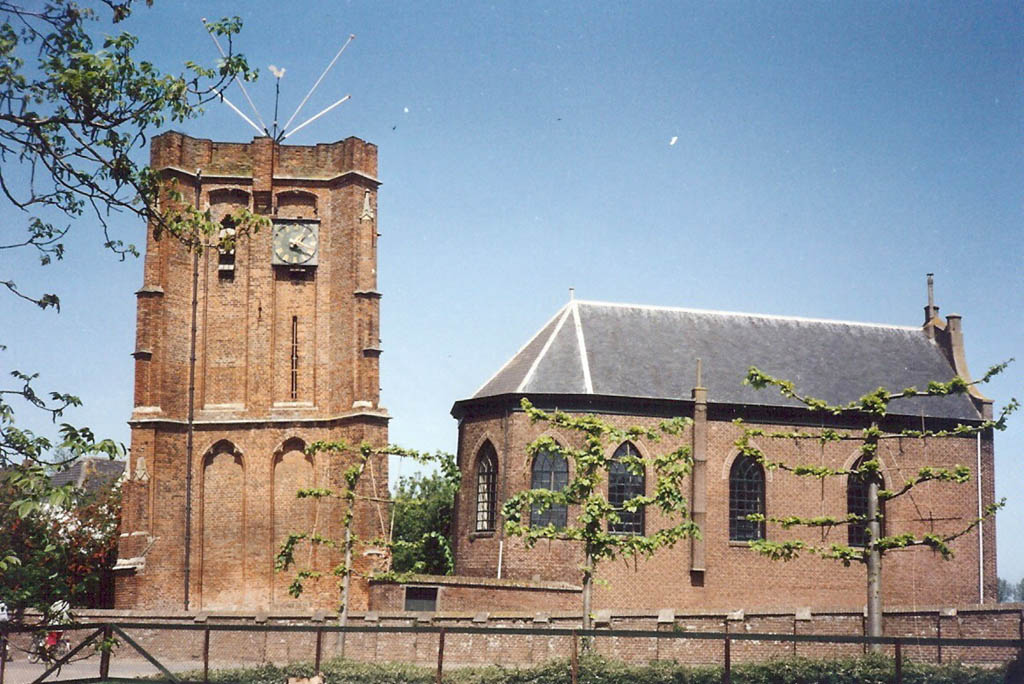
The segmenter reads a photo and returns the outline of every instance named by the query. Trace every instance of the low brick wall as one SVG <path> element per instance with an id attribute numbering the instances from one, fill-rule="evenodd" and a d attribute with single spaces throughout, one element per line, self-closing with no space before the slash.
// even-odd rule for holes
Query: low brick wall
<path id="1" fill-rule="evenodd" d="M 582 586 L 559 582 L 530 581 L 461 576 L 415 575 L 410 579 L 402 582 L 370 580 L 370 607 L 379 612 L 403 611 L 405 607 L 405 587 L 437 587 L 437 610 L 446 611 L 451 607 L 486 606 L 488 611 L 508 611 L 531 614 L 536 610 L 570 612 L 581 605 Z"/>
<path id="2" fill-rule="evenodd" d="M 700 632 L 759 633 L 786 635 L 863 635 L 864 615 L 858 612 L 694 612 L 677 613 L 667 608 L 657 612 L 597 614 L 597 629 L 659 631 L 662 637 L 598 636 L 593 643 L 597 653 L 634 664 L 666 659 L 689 664 L 722 664 L 725 644 L 722 639 L 679 639 L 672 635 Z M 151 625 L 124 629 L 132 638 L 158 659 L 176 662 L 190 661 L 202 667 L 204 631 L 160 630 L 160 624 L 227 626 L 291 625 L 317 628 L 337 625 L 337 615 L 271 615 L 235 613 L 201 614 L 172 613 L 146 614 L 129 611 L 91 610 L 77 613 L 82 623 L 112 622 Z M 1019 639 L 1024 625 L 1024 603 L 886 611 L 884 624 L 885 636 Z M 571 655 L 571 636 L 495 632 L 484 634 L 446 634 L 444 661 L 446 666 L 495 664 L 530 665 Z M 417 613 L 397 611 L 352 613 L 349 624 L 354 627 L 458 627 L 520 629 L 580 628 L 579 612 Z M 240 631 L 210 631 L 210 667 L 314 660 L 316 634 L 305 632 Z M 324 659 L 342 654 L 360 661 L 400 661 L 431 665 L 436 664 L 439 634 L 426 631 L 399 633 L 369 631 L 346 634 L 344 641 L 338 633 L 325 632 L 321 651 Z M 768 640 L 732 640 L 731 657 L 734 664 L 788 656 L 821 657 L 857 656 L 865 652 L 863 644 L 792 643 Z M 1005 663 L 1017 656 L 1015 648 L 928 646 L 906 645 L 903 652 L 906 658 L 926 662 Z M 137 658 L 130 646 L 122 643 L 114 658 Z"/>

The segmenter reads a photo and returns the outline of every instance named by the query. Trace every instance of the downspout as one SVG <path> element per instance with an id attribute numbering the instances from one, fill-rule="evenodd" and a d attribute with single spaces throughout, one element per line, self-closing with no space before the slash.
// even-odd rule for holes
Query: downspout
<path id="1" fill-rule="evenodd" d="M 978 554 L 979 582 L 979 603 L 983 604 L 985 600 L 984 587 L 984 523 L 983 519 L 982 482 L 982 474 L 981 435 L 980 432 L 976 434 L 976 470 L 978 509 Z"/>
<path id="2" fill-rule="evenodd" d="M 696 385 L 691 392 L 693 402 L 692 455 L 693 463 L 690 478 L 690 496 L 691 518 L 703 535 L 706 531 L 707 505 L 707 454 L 708 448 L 707 391 L 702 382 L 702 360 L 698 358 L 696 362 Z M 698 538 L 691 536 L 689 540 L 690 544 L 690 562 L 691 584 L 703 587 L 704 574 L 706 567 L 706 547 L 704 537 Z"/>
<path id="3" fill-rule="evenodd" d="M 510 422 L 512 411 L 506 404 L 502 422 L 502 433 L 503 446 L 502 453 L 499 457 L 500 490 L 497 494 L 497 502 L 503 502 L 508 491 L 508 469 L 510 445 Z M 497 571 L 497 578 L 501 580 L 502 574 L 504 541 L 505 535 L 503 522 L 496 521 L 499 541 Z"/>
<path id="4" fill-rule="evenodd" d="M 190 607 L 191 526 L 192 511 L 193 457 L 194 431 L 195 381 L 198 292 L 199 258 L 199 247 L 195 244 L 193 251 L 192 291 L 188 397 L 187 412 L 186 460 L 186 492 L 184 546 L 184 611 L 188 611 Z M 198 212 L 201 193 L 201 169 L 197 168 L 195 177 L 194 206 Z"/>

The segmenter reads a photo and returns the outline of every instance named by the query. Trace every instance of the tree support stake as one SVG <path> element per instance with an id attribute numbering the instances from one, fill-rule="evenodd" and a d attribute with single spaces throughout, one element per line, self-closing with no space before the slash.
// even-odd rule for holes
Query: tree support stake
<path id="1" fill-rule="evenodd" d="M 442 627 L 439 632 L 438 653 L 437 661 L 436 682 L 437 684 L 441 684 L 442 680 L 443 662 L 445 639 L 445 629 Z"/>

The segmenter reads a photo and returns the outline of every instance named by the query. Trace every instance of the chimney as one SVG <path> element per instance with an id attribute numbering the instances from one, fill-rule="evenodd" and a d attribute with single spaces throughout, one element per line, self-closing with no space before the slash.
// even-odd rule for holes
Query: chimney
<path id="1" fill-rule="evenodd" d="M 935 335 L 934 325 L 931 323 L 938 315 L 939 307 L 934 304 L 934 273 L 927 273 L 927 304 L 924 309 L 925 313 L 925 318 L 923 328 L 925 333 L 930 339 L 934 339 Z"/>

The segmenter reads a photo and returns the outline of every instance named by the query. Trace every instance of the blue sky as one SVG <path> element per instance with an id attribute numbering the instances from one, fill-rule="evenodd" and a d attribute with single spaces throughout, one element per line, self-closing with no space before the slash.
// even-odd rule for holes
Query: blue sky
<path id="1" fill-rule="evenodd" d="M 1024 397 L 1024 207 L 1024 8 L 1018 3 L 533 3 L 255 3 L 182 1 L 140 8 L 124 28 L 140 36 L 140 51 L 163 69 L 177 71 L 185 59 L 213 62 L 217 55 L 199 20 L 241 13 L 246 26 L 235 45 L 263 73 L 249 89 L 265 119 L 273 114 L 273 82 L 266 65 L 283 67 L 281 119 L 286 120 L 350 32 L 358 35 L 295 123 L 351 92 L 353 99 L 287 140 L 302 145 L 358 136 L 380 146 L 379 200 L 383 402 L 392 413 L 391 439 L 414 448 L 455 450 L 456 426 L 448 413 L 453 401 L 470 395 L 567 300 L 570 286 L 587 299 L 913 325 L 921 323 L 927 271 L 936 273 L 936 296 L 943 313 L 963 313 L 968 359 L 974 373 L 1015 355 L 1021 360 L 985 391 L 1001 405 L 1012 396 Z M 66 418 L 127 442 L 132 390 L 135 291 L 141 282 L 141 259 L 122 263 L 102 249 L 96 226 L 86 219 L 74 226 L 66 260 L 41 269 L 28 254 L 0 253 L 1 272 L 23 286 L 56 289 L 64 302 L 59 316 L 2 296 L 0 367 L 40 371 L 42 388 L 76 392 L 87 404 Z M 1023 415 L 997 438 L 997 493 L 1010 499 L 998 522 L 1000 576 L 1024 578 L 1024 551 L 1010 541 L 1024 536 Z M 221 104 L 200 120 L 176 127 L 195 136 L 247 142 L 256 132 Z M 113 219 L 119 237 L 143 243 L 144 227 L 126 217 Z M 5 230 L 15 231 L 19 217 L 2 207 Z M 234 88 L 227 95 L 239 107 L 244 100 Z"/>

